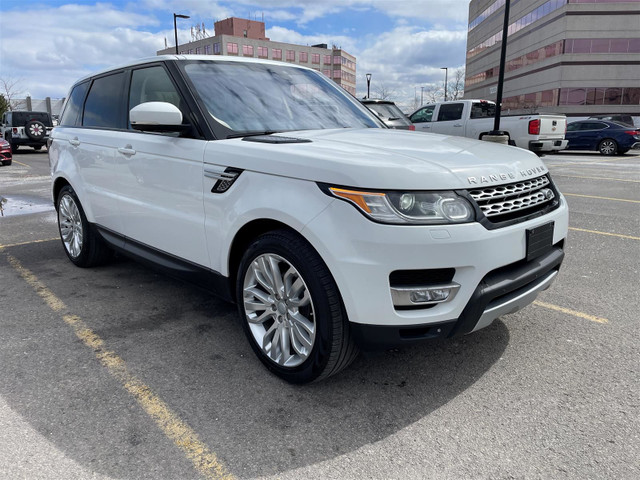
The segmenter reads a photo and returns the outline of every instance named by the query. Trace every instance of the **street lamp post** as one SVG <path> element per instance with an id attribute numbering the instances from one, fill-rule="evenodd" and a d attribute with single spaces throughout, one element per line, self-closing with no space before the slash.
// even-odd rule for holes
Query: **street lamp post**
<path id="1" fill-rule="evenodd" d="M 444 93 L 444 101 L 447 101 L 447 92 L 448 74 L 448 67 L 442 67 L 440 68 L 445 70 L 445 74 Z"/>
<path id="2" fill-rule="evenodd" d="M 190 16 L 178 14 L 173 13 L 174 28 L 175 42 L 175 53 L 179 55 L 178 45 L 177 26 L 176 22 L 176 18 L 188 19 Z"/>
<path id="3" fill-rule="evenodd" d="M 370 97 L 370 84 L 372 75 L 371 73 L 367 73 L 366 75 L 367 85 L 367 99 L 371 98 Z"/>
<path id="4" fill-rule="evenodd" d="M 489 133 L 492 135 L 501 135 L 500 129 L 501 107 L 503 91 L 504 76 L 506 53 L 510 7 L 510 0 L 505 0 L 505 6 L 504 19 L 502 35 L 501 53 L 499 69 L 499 73 L 497 89 L 496 108 L 496 112 L 494 122 L 494 131 Z"/>
<path id="5" fill-rule="evenodd" d="M 424 105 L 423 104 L 423 96 L 424 86 L 421 86 L 421 97 L 420 106 Z"/>

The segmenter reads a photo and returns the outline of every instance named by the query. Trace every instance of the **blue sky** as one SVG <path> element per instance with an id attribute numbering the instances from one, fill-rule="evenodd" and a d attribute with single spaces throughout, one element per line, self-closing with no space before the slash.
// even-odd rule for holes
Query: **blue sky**
<path id="1" fill-rule="evenodd" d="M 232 16 L 261 20 L 264 16 L 268 37 L 276 41 L 304 44 L 328 43 L 340 46 L 357 58 L 358 96 L 366 94 L 365 72 L 372 73 L 372 98 L 384 90 L 409 111 L 421 87 L 431 91 L 442 84 L 443 73 L 440 67 L 449 67 L 450 74 L 458 68 L 464 67 L 469 0 L 252 0 L 218 1 L 203 0 L 73 1 L 56 0 L 30 3 L 23 0 L 0 0 L 0 78 L 16 81 L 16 90 L 24 96 L 62 98 L 76 79 L 99 69 L 153 55 L 164 47 L 165 37 L 169 45 L 173 45 L 173 12 L 190 15 L 192 19 L 179 21 L 179 42 L 190 40 L 190 26 L 204 23 L 208 33 L 213 34 L 213 22 Z"/>

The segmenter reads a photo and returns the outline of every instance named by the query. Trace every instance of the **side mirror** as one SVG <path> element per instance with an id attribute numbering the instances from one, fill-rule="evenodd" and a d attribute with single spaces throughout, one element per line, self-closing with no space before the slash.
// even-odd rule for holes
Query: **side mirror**
<path id="1" fill-rule="evenodd" d="M 131 125 L 133 129 L 141 131 L 156 132 L 183 132 L 188 130 L 192 127 L 187 124 L 182 124 L 182 112 L 174 105 L 167 102 L 147 102 L 138 105 L 130 110 L 129 115 Z"/>

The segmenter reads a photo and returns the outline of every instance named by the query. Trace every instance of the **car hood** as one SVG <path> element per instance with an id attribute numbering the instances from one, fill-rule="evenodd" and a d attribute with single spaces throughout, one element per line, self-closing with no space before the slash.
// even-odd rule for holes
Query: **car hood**
<path id="1" fill-rule="evenodd" d="M 459 189 L 508 183 L 541 175 L 548 171 L 539 158 L 531 152 L 514 147 L 457 137 L 409 131 L 378 129 L 341 129 L 288 132 L 272 136 L 290 138 L 293 143 L 272 143 L 269 137 L 222 140 L 209 142 L 205 154 L 205 163 L 228 166 L 265 173 L 345 186 L 374 189 L 410 189 L 414 190 Z M 232 165 L 219 159 L 234 159 Z"/>

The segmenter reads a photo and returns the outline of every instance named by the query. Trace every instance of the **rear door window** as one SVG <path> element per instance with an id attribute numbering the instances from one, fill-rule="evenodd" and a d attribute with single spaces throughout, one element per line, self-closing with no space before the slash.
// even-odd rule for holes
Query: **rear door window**
<path id="1" fill-rule="evenodd" d="M 122 113 L 122 107 L 123 103 L 122 98 L 125 76 L 123 71 L 94 80 L 86 100 L 85 104 L 82 125 L 90 127 L 115 128 L 124 128 L 124 123 Z"/>
<path id="2" fill-rule="evenodd" d="M 456 103 L 452 104 L 444 104 L 440 105 L 437 121 L 452 121 L 461 119 L 464 107 L 464 103 Z"/>

